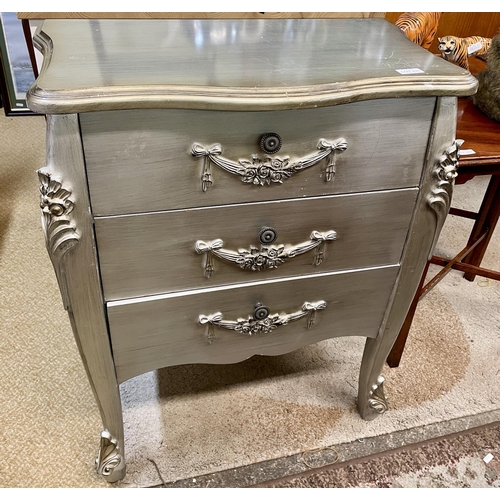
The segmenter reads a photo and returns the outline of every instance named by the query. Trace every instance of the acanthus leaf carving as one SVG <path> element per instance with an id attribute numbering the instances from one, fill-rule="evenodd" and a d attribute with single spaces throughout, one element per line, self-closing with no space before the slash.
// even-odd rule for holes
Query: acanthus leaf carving
<path id="1" fill-rule="evenodd" d="M 95 462 L 96 472 L 104 476 L 111 476 L 115 470 L 117 468 L 123 465 L 123 457 L 120 453 L 118 447 L 118 443 L 106 429 L 101 432 L 100 446 L 98 455 Z"/>
<path id="2" fill-rule="evenodd" d="M 431 258 L 440 233 L 450 208 L 453 190 L 454 181 L 458 174 L 457 171 L 460 153 L 459 152 L 460 148 L 464 141 L 457 139 L 439 158 L 433 173 L 434 181 L 431 193 L 428 200 L 429 206 L 434 210 L 437 219 L 433 242 L 430 249 L 429 258 Z"/>
<path id="3" fill-rule="evenodd" d="M 368 403 L 369 405 L 376 413 L 381 414 L 385 413 L 387 411 L 388 407 L 383 388 L 383 384 L 385 380 L 383 376 L 379 376 L 376 383 L 372 387 L 369 394 Z"/>
<path id="4" fill-rule="evenodd" d="M 48 171 L 41 169 L 37 171 L 40 183 L 40 206 L 42 213 L 42 225 L 45 236 L 46 246 L 54 268 L 59 284 L 65 308 L 69 310 L 69 303 L 64 268 L 64 257 L 68 251 L 76 245 L 79 241 L 79 235 L 77 231 L 73 220 L 71 216 L 74 208 L 74 202 L 71 198 L 72 194 L 71 190 L 63 185 L 62 181 Z"/>

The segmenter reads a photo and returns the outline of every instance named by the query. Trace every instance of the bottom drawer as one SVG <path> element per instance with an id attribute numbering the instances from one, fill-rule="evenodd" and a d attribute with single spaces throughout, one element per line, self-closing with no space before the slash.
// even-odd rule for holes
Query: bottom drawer
<path id="1" fill-rule="evenodd" d="M 113 353 L 119 382 L 161 367 L 193 363 L 235 363 L 257 354 L 270 355 L 282 354 L 303 346 L 333 337 L 348 336 L 376 337 L 399 269 L 397 265 L 364 270 L 330 273 L 239 285 L 110 302 L 107 307 Z"/>

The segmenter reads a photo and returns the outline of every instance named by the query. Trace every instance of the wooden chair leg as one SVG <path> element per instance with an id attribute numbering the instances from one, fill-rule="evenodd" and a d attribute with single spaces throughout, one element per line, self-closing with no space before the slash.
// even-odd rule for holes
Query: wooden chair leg
<path id="1" fill-rule="evenodd" d="M 480 209 L 478 213 L 478 217 L 472 231 L 469 239 L 469 243 L 473 241 L 487 229 L 488 233 L 481 242 L 463 261 L 463 263 L 479 267 L 481 263 L 500 215 L 500 174 L 492 176 L 487 189 Z M 469 281 L 474 281 L 476 274 L 472 272 L 466 272 L 463 277 Z"/>
<path id="2" fill-rule="evenodd" d="M 491 237 L 500 216 L 500 175 L 496 174 L 492 176 L 479 211 L 467 245 L 457 257 L 451 261 L 433 257 L 433 263 L 444 266 L 443 270 L 425 287 L 425 280 L 431 260 L 427 263 L 416 293 L 396 341 L 387 359 L 387 364 L 392 368 L 398 367 L 402 356 L 418 303 L 425 291 L 439 281 L 451 268 L 463 266 L 466 270 L 472 266 L 479 268 Z M 473 270 L 464 272 L 464 278 L 470 281 L 474 280 L 477 274 Z M 491 271 L 485 271 L 495 280 L 498 273 Z M 471 217 L 469 212 L 460 211 L 457 215 Z"/>
<path id="3" fill-rule="evenodd" d="M 37 78 L 39 77 L 38 71 L 35 53 L 34 50 L 29 20 L 25 19 L 22 19 L 22 26 L 30 59 L 32 66 L 34 77 Z"/>
<path id="4" fill-rule="evenodd" d="M 395 368 L 399 366 L 404 349 L 411 326 L 421 294 L 421 291 L 424 285 L 430 262 L 427 262 L 425 267 L 418 287 L 402 327 L 394 345 L 391 350 L 387 359 L 387 363 L 391 368 Z"/>

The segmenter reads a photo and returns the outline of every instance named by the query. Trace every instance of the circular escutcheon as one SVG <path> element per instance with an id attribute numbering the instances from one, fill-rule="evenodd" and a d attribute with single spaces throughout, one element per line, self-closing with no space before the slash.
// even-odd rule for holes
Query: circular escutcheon
<path id="1" fill-rule="evenodd" d="M 254 315 L 254 319 L 257 320 L 262 320 L 266 319 L 269 315 L 270 313 L 270 309 L 258 302 L 255 306 Z"/>
<path id="2" fill-rule="evenodd" d="M 262 136 L 260 142 L 261 147 L 265 152 L 270 154 L 278 152 L 281 149 L 282 143 L 281 137 L 275 133 L 267 133 Z"/>
<path id="3" fill-rule="evenodd" d="M 278 235 L 277 231 L 273 228 L 267 227 L 263 227 L 259 233 L 259 240 L 262 244 L 267 245 L 273 244 L 275 240 L 276 240 Z"/>

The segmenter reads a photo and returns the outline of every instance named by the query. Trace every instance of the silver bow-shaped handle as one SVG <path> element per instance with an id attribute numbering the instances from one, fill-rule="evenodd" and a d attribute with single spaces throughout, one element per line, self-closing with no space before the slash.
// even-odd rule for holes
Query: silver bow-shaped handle
<path id="1" fill-rule="evenodd" d="M 253 154 L 251 160 L 241 159 L 236 162 L 222 156 L 222 145 L 217 143 L 211 146 L 206 146 L 196 143 L 192 146 L 191 155 L 196 158 L 203 158 L 203 169 L 201 179 L 202 192 L 206 192 L 213 183 L 211 168 L 211 163 L 234 175 L 239 175 L 244 183 L 262 186 L 276 183 L 280 184 L 294 174 L 315 165 L 324 159 L 328 158 L 325 174 L 325 181 L 329 182 L 333 180 L 336 172 L 336 156 L 338 152 L 344 152 L 347 148 L 347 143 L 345 139 L 341 138 L 331 142 L 324 139 L 320 139 L 317 146 L 318 152 L 308 157 L 292 161 L 288 157 L 282 158 L 266 156 L 264 160 Z"/>
<path id="2" fill-rule="evenodd" d="M 239 249 L 236 251 L 223 248 L 224 243 L 222 239 L 217 239 L 210 241 L 197 240 L 195 244 L 195 251 L 199 254 L 205 254 L 204 276 L 209 279 L 214 271 L 213 255 L 225 261 L 234 263 L 244 270 L 258 271 L 276 268 L 291 258 L 309 251 L 315 249 L 313 265 L 318 266 L 323 262 L 326 242 L 337 240 L 337 233 L 333 229 L 325 232 L 312 231 L 309 241 L 295 245 L 263 245 L 259 248 L 251 245 L 249 249 Z"/>
<path id="3" fill-rule="evenodd" d="M 307 329 L 313 328 L 315 322 L 316 312 L 325 309 L 327 305 L 324 299 L 316 302 L 304 302 L 300 310 L 292 313 L 282 313 L 270 314 L 269 308 L 259 303 L 255 305 L 255 309 L 253 315 L 249 316 L 245 319 L 241 318 L 234 321 L 224 319 L 221 312 L 206 315 L 200 314 L 198 320 L 199 325 L 207 325 L 206 334 L 206 340 L 210 345 L 216 338 L 214 327 L 235 331 L 244 335 L 249 335 L 266 334 L 270 333 L 279 327 L 307 316 Z"/>

